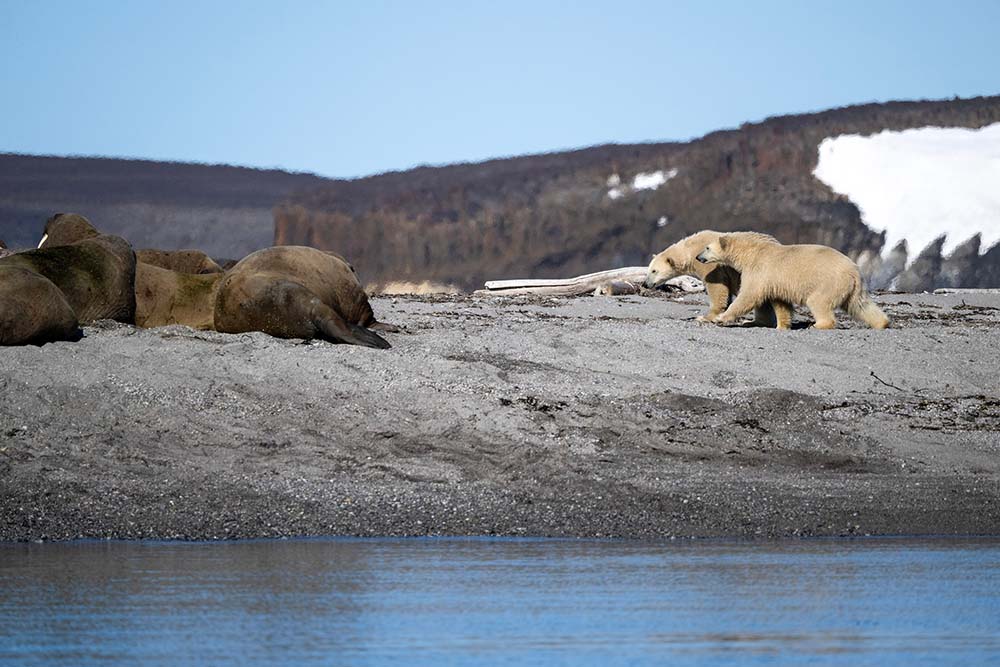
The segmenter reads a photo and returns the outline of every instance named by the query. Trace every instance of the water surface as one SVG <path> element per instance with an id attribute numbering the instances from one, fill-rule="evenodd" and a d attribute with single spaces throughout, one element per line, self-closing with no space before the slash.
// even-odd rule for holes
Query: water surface
<path id="1" fill-rule="evenodd" d="M 335 539 L 213 543 L 124 542 L 0 545 L 0 665 L 276 665 L 531 665 L 762 664 L 899 665 L 984 664 L 1000 662 L 1000 540 L 890 539 L 747 542 L 718 541 L 662 542 L 463 539 L 354 540 Z"/>

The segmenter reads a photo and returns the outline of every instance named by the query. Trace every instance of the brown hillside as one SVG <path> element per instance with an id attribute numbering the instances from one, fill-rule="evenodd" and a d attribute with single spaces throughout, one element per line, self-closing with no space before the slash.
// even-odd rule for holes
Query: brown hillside
<path id="1" fill-rule="evenodd" d="M 574 151 L 396 172 L 350 181 L 333 181 L 294 196 L 275 210 L 275 244 L 307 244 L 344 253 L 356 264 L 366 281 L 433 280 L 477 288 L 485 279 L 518 276 L 547 277 L 577 274 L 621 265 L 644 264 L 651 253 L 688 234 L 704 228 L 730 230 L 751 228 L 772 233 L 784 242 L 822 242 L 854 255 L 866 249 L 879 250 L 884 239 L 862 224 L 857 208 L 813 177 L 820 141 L 829 136 L 928 126 L 980 127 L 1000 121 L 1000 96 L 962 100 L 868 104 L 803 115 L 777 117 L 712 134 L 691 142 L 600 146 Z M 609 196 L 609 177 L 616 174 L 626 186 L 639 174 L 675 170 L 677 175 L 658 188 L 630 191 L 615 199 Z"/>
<path id="2" fill-rule="evenodd" d="M 314 175 L 228 166 L 103 158 L 77 158 L 0 154 L 0 235 L 12 248 L 37 245 L 45 220 L 55 212 L 70 211 L 84 214 L 103 230 L 129 239 L 135 247 L 178 248 L 200 248 L 217 257 L 240 257 L 256 249 L 270 245 L 273 238 L 273 206 L 296 190 L 316 187 L 327 180 Z"/>

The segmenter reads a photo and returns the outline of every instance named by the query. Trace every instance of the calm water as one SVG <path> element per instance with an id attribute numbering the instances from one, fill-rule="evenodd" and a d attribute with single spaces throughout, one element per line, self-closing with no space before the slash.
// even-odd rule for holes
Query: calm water
<path id="1" fill-rule="evenodd" d="M 670 543 L 534 540 L 424 539 L 416 540 L 307 540 L 224 543 L 84 543 L 0 546 L 0 665 L 194 664 L 231 665 L 351 665 L 540 664 L 615 665 L 790 664 L 883 665 L 1000 664 L 1000 540 L 828 540 L 763 543 L 720 542 Z"/>

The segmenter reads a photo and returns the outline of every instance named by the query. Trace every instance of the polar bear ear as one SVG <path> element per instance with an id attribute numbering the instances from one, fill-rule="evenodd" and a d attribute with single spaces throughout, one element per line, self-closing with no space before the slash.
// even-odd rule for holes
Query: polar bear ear
<path id="1" fill-rule="evenodd" d="M 727 250 L 729 243 L 729 239 L 727 235 L 723 235 L 718 238 L 719 246 L 723 251 Z"/>

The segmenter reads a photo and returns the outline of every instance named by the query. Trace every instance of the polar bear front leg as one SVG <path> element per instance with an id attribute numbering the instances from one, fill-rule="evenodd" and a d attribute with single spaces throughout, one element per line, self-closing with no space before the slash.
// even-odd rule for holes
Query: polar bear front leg
<path id="1" fill-rule="evenodd" d="M 758 300 L 750 295 L 750 292 L 744 287 L 727 309 L 715 320 L 717 324 L 731 324 L 754 309 L 758 304 Z"/>
<path id="2" fill-rule="evenodd" d="M 709 311 L 704 315 L 697 317 L 695 321 L 706 323 L 711 323 L 716 322 L 718 317 L 726 308 L 729 303 L 730 293 L 729 285 L 719 282 L 713 282 L 706 280 L 705 287 L 709 300 Z"/>

